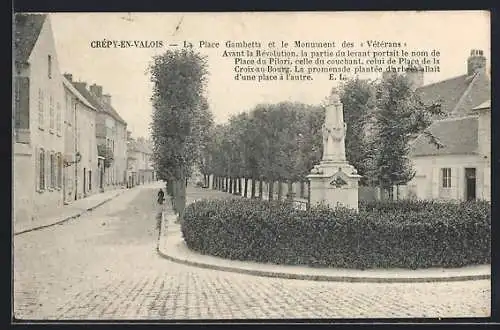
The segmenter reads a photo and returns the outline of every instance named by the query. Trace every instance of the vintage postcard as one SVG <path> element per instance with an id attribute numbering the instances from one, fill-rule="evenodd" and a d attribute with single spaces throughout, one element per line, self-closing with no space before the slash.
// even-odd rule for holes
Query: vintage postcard
<path id="1" fill-rule="evenodd" d="M 491 78 L 490 13 L 486 11 L 362 11 L 356 12 L 92 13 L 15 13 L 13 21 L 13 219 L 13 321 L 106 320 L 237 320 L 362 319 L 490 317 L 491 302 Z"/>

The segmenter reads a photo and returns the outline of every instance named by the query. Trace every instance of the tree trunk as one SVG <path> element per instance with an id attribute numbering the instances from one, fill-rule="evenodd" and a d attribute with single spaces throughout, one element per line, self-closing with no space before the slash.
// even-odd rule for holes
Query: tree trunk
<path id="1" fill-rule="evenodd" d="M 244 179 L 244 195 L 243 193 L 244 198 L 247 198 L 248 184 L 248 179 L 246 176 Z"/>
<path id="2" fill-rule="evenodd" d="M 231 193 L 233 192 L 233 181 L 234 181 L 233 177 L 230 177 L 229 180 L 229 187 L 228 192 Z"/>
<path id="3" fill-rule="evenodd" d="M 293 181 L 291 180 L 290 179 L 287 183 L 287 199 L 289 200 L 293 200 L 294 198 L 293 185 Z"/>
<path id="4" fill-rule="evenodd" d="M 224 192 L 228 192 L 229 191 L 230 183 L 230 178 L 227 176 L 225 180 L 225 187 Z"/>
<path id="5" fill-rule="evenodd" d="M 185 171 L 181 170 L 181 176 L 176 185 L 177 191 L 175 201 L 176 208 L 176 212 L 178 215 L 178 222 L 181 223 L 183 222 L 183 218 L 186 204 L 186 186 L 185 182 L 186 180 L 184 176 L 184 172 Z"/>
<path id="6" fill-rule="evenodd" d="M 237 176 L 234 180 L 234 184 L 233 193 L 235 195 L 241 194 L 239 190 L 240 186 L 241 186 L 240 184 L 240 180 Z"/>
<path id="7" fill-rule="evenodd" d="M 274 182 L 275 184 L 274 180 L 270 180 L 272 181 L 269 181 L 269 187 L 268 196 L 268 200 L 271 201 L 274 199 Z"/>
<path id="8" fill-rule="evenodd" d="M 256 196 L 256 183 L 255 178 L 252 178 L 251 181 L 251 197 L 253 200 Z"/>
<path id="9" fill-rule="evenodd" d="M 282 181 L 280 180 L 278 180 L 278 188 L 277 197 L 278 201 L 281 201 L 282 199 L 282 191 L 283 193 L 282 185 Z"/>
<path id="10" fill-rule="evenodd" d="M 217 176 L 213 175 L 212 180 L 212 190 L 215 190 L 216 188 L 216 177 Z"/>
<path id="11" fill-rule="evenodd" d="M 259 180 L 259 198 L 262 199 L 263 197 L 263 182 L 262 178 L 260 179 Z"/>

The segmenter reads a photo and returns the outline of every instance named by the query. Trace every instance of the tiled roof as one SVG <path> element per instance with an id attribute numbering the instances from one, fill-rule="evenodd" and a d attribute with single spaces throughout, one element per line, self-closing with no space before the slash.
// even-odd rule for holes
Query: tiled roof
<path id="1" fill-rule="evenodd" d="M 124 124 L 124 125 L 128 124 L 126 122 L 111 105 L 101 102 L 103 108 L 105 112 L 109 113 L 110 115 L 118 121 Z"/>
<path id="2" fill-rule="evenodd" d="M 98 101 L 85 87 L 83 83 L 77 82 L 72 82 L 72 85 L 80 92 L 83 97 L 89 101 L 89 103 L 99 111 L 104 112 L 104 110 L 101 105 Z"/>
<path id="3" fill-rule="evenodd" d="M 15 58 L 16 62 L 26 63 L 39 36 L 41 30 L 46 19 L 47 15 L 43 14 L 23 14 L 15 14 L 14 38 Z"/>
<path id="4" fill-rule="evenodd" d="M 452 78 L 435 83 L 423 86 L 417 89 L 417 92 L 421 97 L 424 102 L 431 104 L 431 103 L 440 102 L 442 111 L 451 115 L 457 116 L 461 116 L 470 114 L 471 109 L 491 98 L 491 84 L 488 76 L 484 71 L 480 71 L 470 76 L 464 75 Z"/>
<path id="5" fill-rule="evenodd" d="M 93 94 L 86 88 L 84 87 L 83 83 L 73 82 L 73 84 L 78 91 L 95 107 L 98 111 L 107 113 L 118 121 L 126 125 L 126 123 L 112 106 L 108 105 L 101 101 Z"/>
<path id="6" fill-rule="evenodd" d="M 62 76 L 63 85 L 67 88 L 84 104 L 92 109 L 97 110 L 96 107 L 93 106 L 86 97 L 83 96 L 78 90 L 66 77 Z"/>
<path id="7" fill-rule="evenodd" d="M 478 143 L 478 120 L 476 116 L 466 116 L 435 121 L 427 130 L 436 138 L 441 145 L 440 149 L 430 141 L 428 135 L 422 134 L 413 141 L 410 147 L 410 157 L 421 156 L 457 154 L 473 154 L 477 153 Z"/>

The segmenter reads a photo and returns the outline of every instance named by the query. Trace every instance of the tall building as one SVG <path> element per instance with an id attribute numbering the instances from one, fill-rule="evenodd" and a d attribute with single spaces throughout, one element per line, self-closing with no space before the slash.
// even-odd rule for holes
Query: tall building
<path id="1" fill-rule="evenodd" d="M 105 167 L 102 186 L 125 185 L 127 180 L 127 124 L 113 107 L 111 103 L 111 96 L 108 94 L 103 94 L 102 86 L 94 84 L 87 88 L 87 82 L 74 82 L 73 84 L 80 93 L 97 109 L 96 122 L 96 142 L 99 150 L 108 150 L 110 154 L 107 158 L 112 158 L 109 169 Z"/>
<path id="2" fill-rule="evenodd" d="M 65 123 L 65 158 L 64 181 L 63 189 L 66 203 L 88 196 L 99 191 L 99 177 L 98 158 L 96 136 L 96 122 L 97 110 L 73 85 L 73 78 L 71 74 L 65 74 L 63 78 L 63 82 L 66 94 L 65 99 L 66 118 Z"/>
<path id="3" fill-rule="evenodd" d="M 14 77 L 13 82 L 15 99 L 13 113 L 13 169 L 14 221 L 34 221 L 46 211 L 63 205 L 63 178 L 64 132 L 63 123 L 65 119 L 63 108 L 65 99 L 62 78 L 60 73 L 54 39 L 49 17 L 43 14 L 16 14 L 14 28 Z"/>

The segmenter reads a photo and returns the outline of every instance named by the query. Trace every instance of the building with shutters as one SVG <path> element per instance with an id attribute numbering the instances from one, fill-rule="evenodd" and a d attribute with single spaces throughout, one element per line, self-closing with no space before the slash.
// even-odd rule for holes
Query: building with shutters
<path id="1" fill-rule="evenodd" d="M 112 153 L 112 160 L 109 168 L 105 168 L 102 178 L 102 185 L 99 181 L 99 185 L 104 187 L 115 186 L 125 186 L 127 181 L 127 124 L 111 104 L 111 95 L 107 94 L 103 94 L 103 87 L 95 84 L 88 87 L 86 82 L 73 82 L 74 87 L 97 109 L 96 118 L 95 133 L 97 146 L 106 148 Z"/>
<path id="2" fill-rule="evenodd" d="M 130 132 L 128 132 L 128 139 L 127 143 L 128 147 L 128 153 L 127 164 L 128 168 L 127 181 L 127 186 L 132 187 L 141 184 L 150 183 L 155 180 L 155 175 L 153 165 L 151 143 L 142 137 L 135 139 L 131 137 Z"/>
<path id="3" fill-rule="evenodd" d="M 97 109 L 77 90 L 73 84 L 73 78 L 71 74 L 66 74 L 62 77 L 65 93 L 65 119 L 64 123 L 65 129 L 65 157 L 63 189 L 64 197 L 64 202 L 67 204 L 75 200 L 86 197 L 99 191 L 99 175 L 98 158 L 96 136 L 96 123 Z"/>
<path id="4" fill-rule="evenodd" d="M 16 14 L 14 28 L 14 67 L 13 82 L 14 89 L 13 126 L 13 199 L 14 221 L 35 221 L 46 209 L 63 206 L 63 159 L 64 151 L 64 91 L 62 79 L 59 69 L 55 45 L 49 17 L 43 14 Z"/>
<path id="5" fill-rule="evenodd" d="M 481 50 L 472 50 L 467 62 L 467 70 L 465 74 L 460 76 L 417 88 L 417 91 L 426 103 L 440 103 L 446 118 L 437 120 L 427 129 L 436 138 L 438 143 L 432 143 L 425 134 L 421 134 L 410 145 L 410 155 L 416 174 L 413 180 L 407 184 L 409 196 L 421 199 L 454 200 L 482 199 L 491 200 L 491 128 L 491 109 L 490 105 L 491 89 L 491 81 L 486 68 L 486 59 Z"/>

